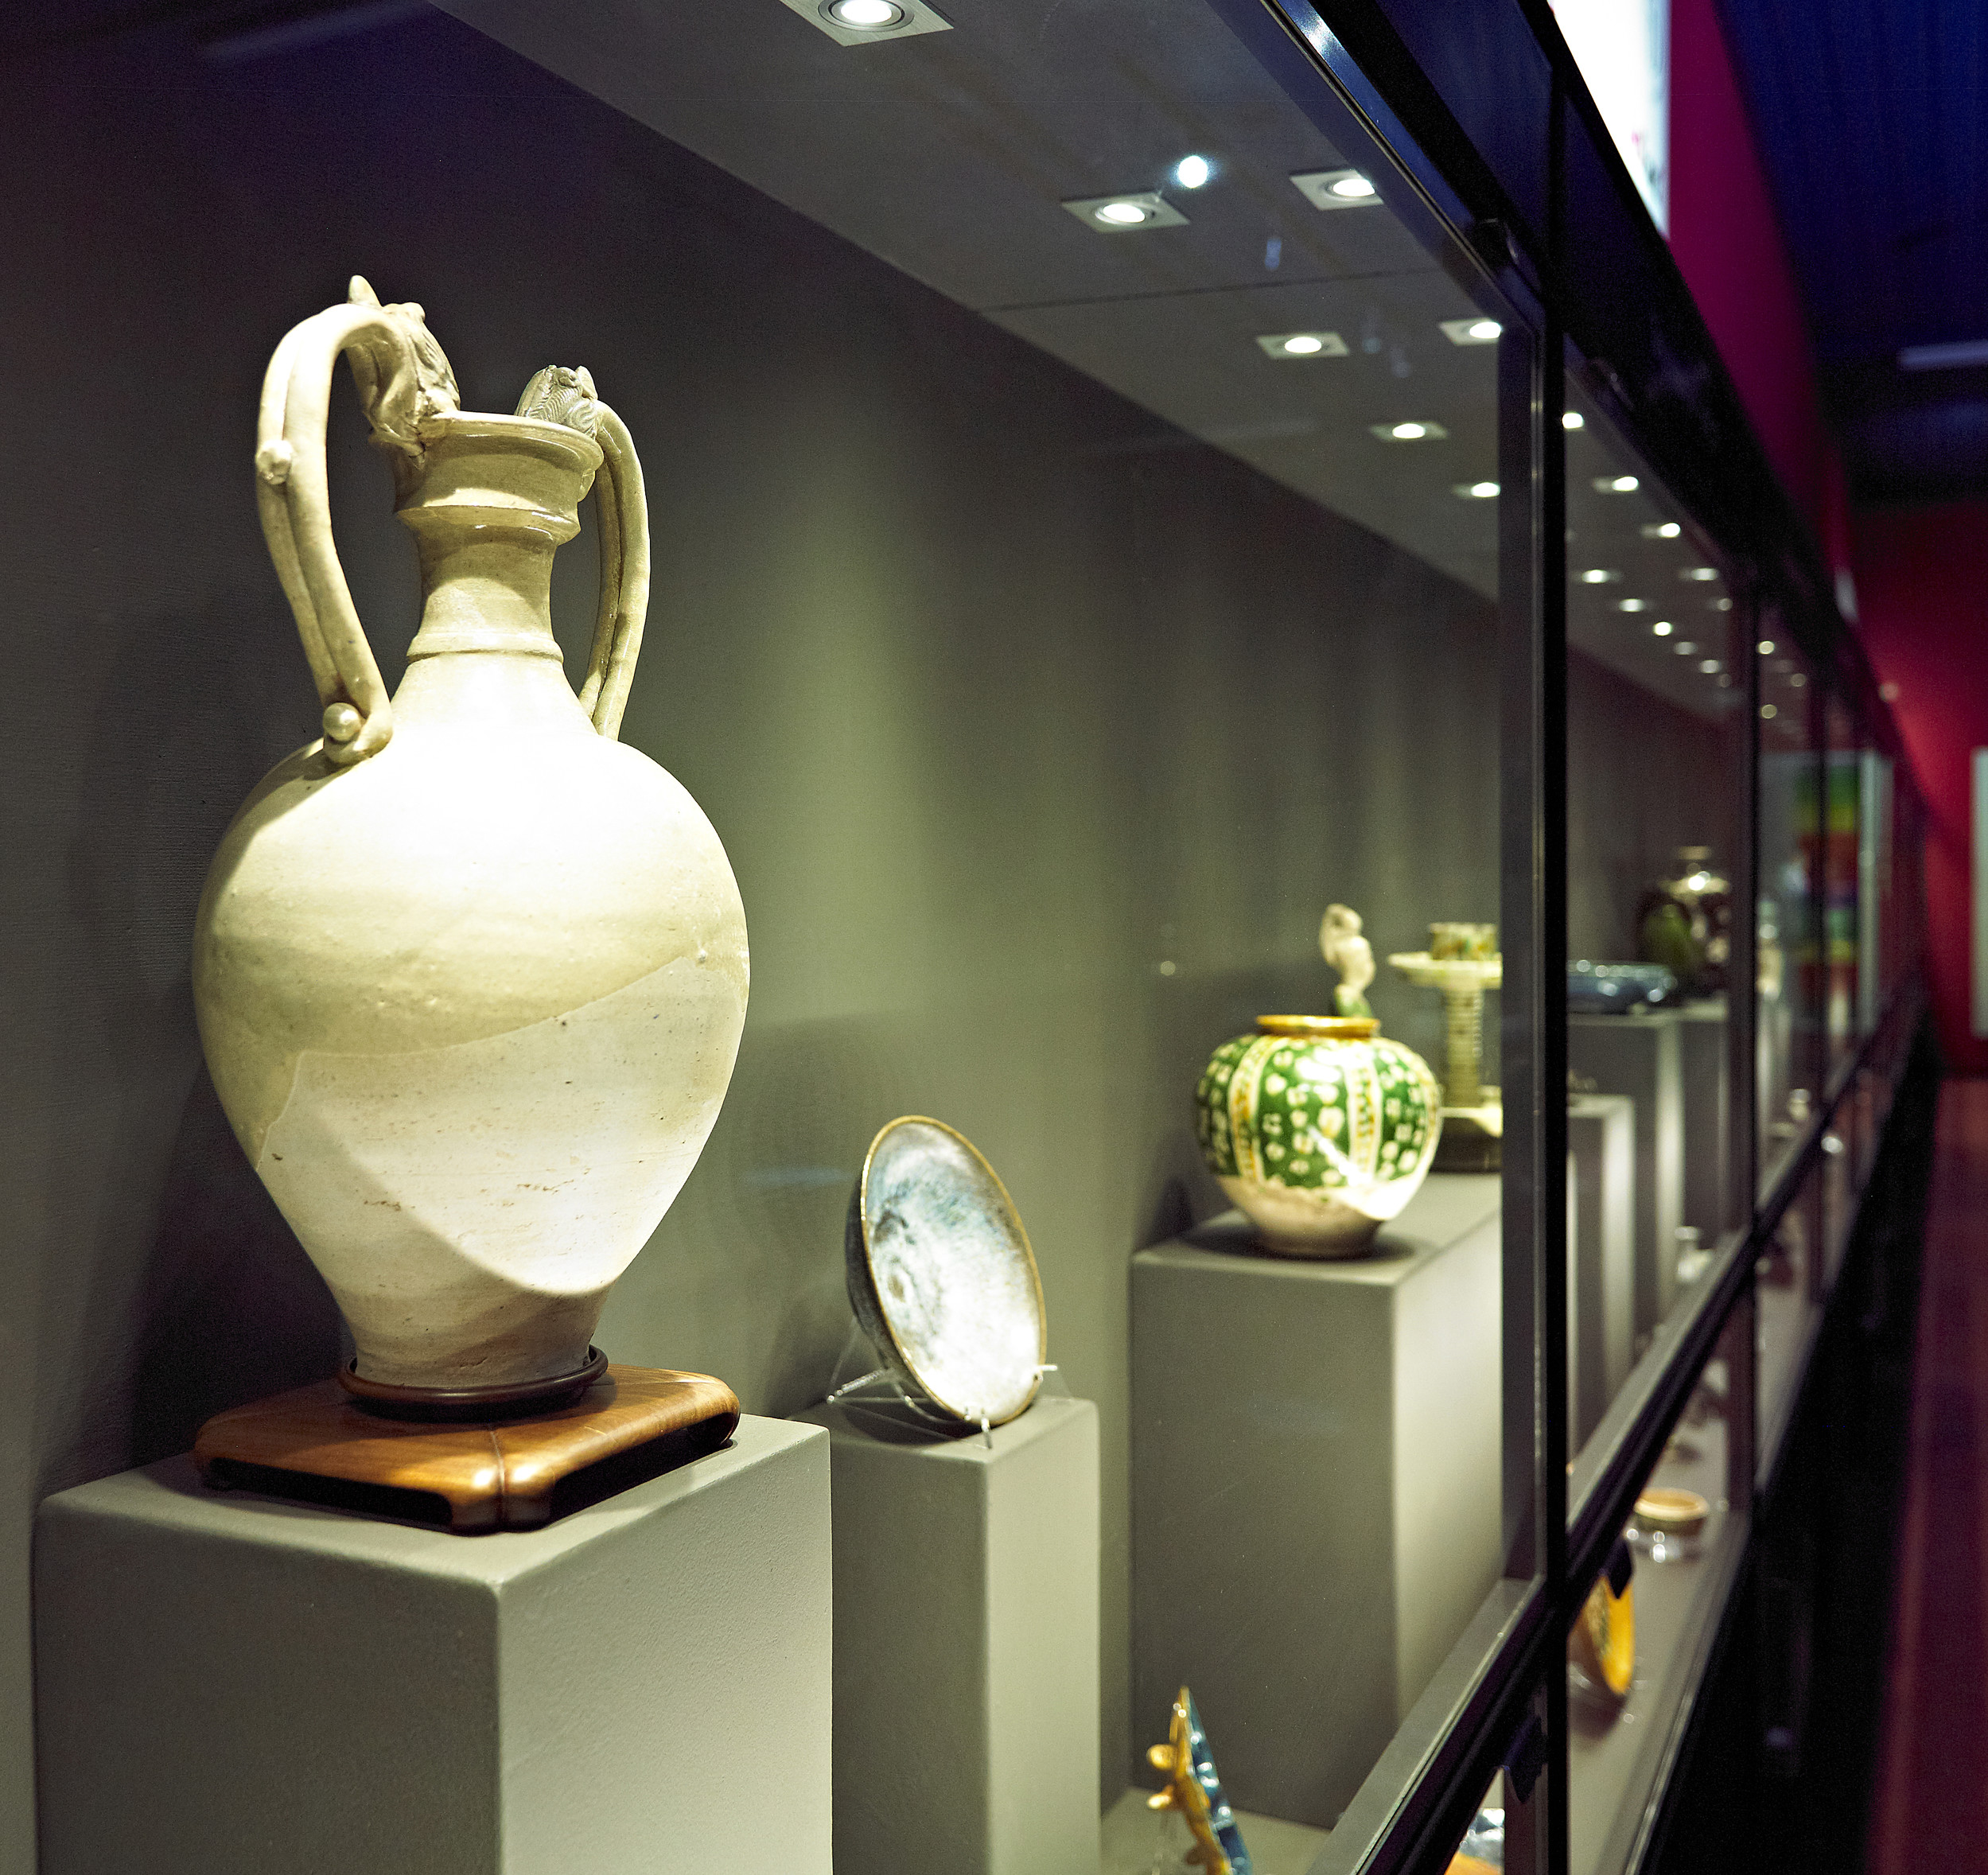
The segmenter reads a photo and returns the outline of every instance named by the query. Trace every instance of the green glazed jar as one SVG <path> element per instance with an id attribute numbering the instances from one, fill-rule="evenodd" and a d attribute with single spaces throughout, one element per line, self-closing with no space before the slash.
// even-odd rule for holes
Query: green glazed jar
<path id="1" fill-rule="evenodd" d="M 1441 1090 L 1428 1065 L 1410 1048 L 1381 1037 L 1373 1018 L 1271 1015 L 1258 1018 L 1259 1033 L 1227 1041 L 1213 1053 L 1196 1090 L 1198 1131 L 1204 1157 L 1228 1196 L 1255 1223 L 1265 1248 L 1280 1255 L 1319 1258 L 1349 1256 L 1363 1251 L 1382 1224 L 1399 1215 L 1422 1182 L 1433 1159 L 1441 1126 Z"/>

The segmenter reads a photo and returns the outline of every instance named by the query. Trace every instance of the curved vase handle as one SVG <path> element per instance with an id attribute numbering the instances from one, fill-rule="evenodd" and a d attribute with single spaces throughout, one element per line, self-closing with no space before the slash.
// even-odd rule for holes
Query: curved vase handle
<path id="1" fill-rule="evenodd" d="M 594 400 L 595 438 L 604 454 L 597 478 L 597 507 L 600 531 L 600 604 L 585 682 L 579 697 L 601 736 L 617 740 L 643 636 L 650 583 L 650 545 L 645 491 L 640 461 L 626 426 L 612 407 Z"/>
<path id="2" fill-rule="evenodd" d="M 393 732 L 387 696 L 337 558 L 330 523 L 325 448 L 325 426 L 333 369 L 340 354 L 349 354 L 353 375 L 377 442 L 418 461 L 422 451 L 418 426 L 427 416 L 458 407 L 453 375 L 418 305 L 382 305 L 364 278 L 353 277 L 348 303 L 305 320 L 281 340 L 266 374 L 259 418 L 255 464 L 259 508 L 266 543 L 293 613 L 324 710 L 325 754 L 335 766 L 350 766 L 385 748 Z"/>

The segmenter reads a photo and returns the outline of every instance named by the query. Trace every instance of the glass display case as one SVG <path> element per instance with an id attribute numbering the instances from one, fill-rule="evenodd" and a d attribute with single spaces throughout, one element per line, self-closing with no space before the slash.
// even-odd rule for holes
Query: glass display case
<path id="1" fill-rule="evenodd" d="M 858 1280 L 873 1142 L 901 1115 L 957 1127 L 1025 1226 L 1045 1333 L 1015 1426 L 1095 1412 L 1066 1495 L 1014 1524 L 1082 1542 L 1076 1693 L 1053 1695 L 1080 1801 L 1056 1874 L 1170 1875 L 1247 1846 L 1256 1875 L 1373 1875 L 1491 1861 L 1518 1875 L 1619 1875 L 1649 1857 L 1709 1657 L 1754 1542 L 1755 1495 L 1796 1407 L 1917 1014 L 1917 795 L 1826 581 L 1567 54 L 1515 10 L 1486 35 L 1500 123 L 1418 10 L 1173 0 L 1018 9 L 990 0 L 448 1 L 331 47 L 204 60 L 198 78 L 251 220 L 290 227 L 242 154 L 274 122 L 322 165 L 267 303 L 262 353 L 316 305 L 333 250 L 445 329 L 473 409 L 535 384 L 537 330 L 640 438 L 654 550 L 646 667 L 620 737 L 682 780 L 723 842 L 752 940 L 752 990 L 734 1075 L 706 1150 L 601 1318 L 617 1356 L 722 1375 L 750 1416 L 836 1422 L 837 1447 L 986 1453 L 1008 1426 L 920 1417 Z M 336 407 L 327 444 L 353 600 L 369 620 L 414 621 L 415 570 L 345 490 L 383 493 L 354 413 Z M 620 558 L 605 484 L 586 534 L 550 574 L 551 620 L 573 689 L 585 689 L 600 570 Z M 873 1848 L 918 1780 L 838 1760 L 837 1853 L 849 1866 L 914 1866 Z M 838 1496 L 834 1592 L 853 1622 L 865 1542 L 920 1554 L 930 1502 L 908 1493 L 901 1521 L 861 1527 Z M 1000 1640 L 1009 1707 L 1041 1732 L 1046 1647 Z M 837 1628 L 838 1702 L 904 1696 L 862 1673 L 870 1636 Z M 387 242 L 356 212 L 389 169 L 409 201 Z M 998 1675 L 936 1647 L 917 1689 Z M 1052 1589 L 1005 1634 L 1048 1635 Z M 991 1814 L 1021 1798 L 976 1761 Z M 984 1297 L 917 1299 L 977 1323 Z M 387 687 L 406 660 L 379 624 Z"/>

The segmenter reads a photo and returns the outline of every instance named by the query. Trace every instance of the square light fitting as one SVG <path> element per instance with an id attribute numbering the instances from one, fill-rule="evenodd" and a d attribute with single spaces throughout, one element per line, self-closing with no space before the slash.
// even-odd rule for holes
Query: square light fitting
<path id="1" fill-rule="evenodd" d="M 1311 330 L 1257 336 L 1255 342 L 1267 356 L 1281 360 L 1301 360 L 1324 357 L 1339 357 L 1348 355 L 1348 347 L 1338 333 L 1321 330 Z"/>
<path id="2" fill-rule="evenodd" d="M 1338 169 L 1292 174 L 1290 181 L 1315 209 L 1330 210 L 1364 207 L 1378 203 L 1381 199 L 1371 181 L 1356 168 Z"/>
<path id="3" fill-rule="evenodd" d="M 1439 329 L 1453 344 L 1459 346 L 1495 344 L 1502 335 L 1503 328 L 1500 321 L 1486 317 L 1480 316 L 1469 318 L 1439 321 Z"/>
<path id="4" fill-rule="evenodd" d="M 1127 192 L 1117 194 L 1064 200 L 1060 205 L 1097 232 L 1128 233 L 1161 227 L 1187 225 L 1189 220 L 1157 192 Z"/>
<path id="5" fill-rule="evenodd" d="M 1449 434 L 1445 427 L 1432 421 L 1415 420 L 1369 426 L 1370 433 L 1380 440 L 1402 442 L 1446 439 Z"/>
<path id="6" fill-rule="evenodd" d="M 782 0 L 783 4 L 841 45 L 873 44 L 952 29 L 951 23 L 922 0 Z"/>

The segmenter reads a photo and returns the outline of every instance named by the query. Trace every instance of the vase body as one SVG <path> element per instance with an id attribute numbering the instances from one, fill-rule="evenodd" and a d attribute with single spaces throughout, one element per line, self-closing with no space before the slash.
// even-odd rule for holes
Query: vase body
<path id="1" fill-rule="evenodd" d="M 391 1387 L 470 1389 L 529 1383 L 581 1367 L 608 1287 L 643 1247 L 692 1169 L 722 1103 L 742 1029 L 749 974 L 743 907 L 719 838 L 688 792 L 652 761 L 601 732 L 567 682 L 549 618 L 550 563 L 602 457 L 589 434 L 554 422 L 455 412 L 426 418 L 418 457 L 397 465 L 401 515 L 418 539 L 426 603 L 384 747 L 356 763 L 314 741 L 274 767 L 235 816 L 213 862 L 197 916 L 193 983 L 203 1043 L 218 1094 L 244 1151 L 329 1286 L 354 1334 L 358 1375 Z"/>
<path id="2" fill-rule="evenodd" d="M 1373 1020 L 1265 1016 L 1257 1034 L 1232 1039 L 1215 1052 L 1196 1089 L 1198 1130 L 1204 1158 L 1227 1195 L 1255 1223 L 1266 1248 L 1282 1255 L 1321 1258 L 1353 1255 L 1365 1249 L 1381 1224 L 1398 1216 L 1423 1181 L 1434 1157 L 1441 1126 L 1441 1091 L 1428 1066 L 1415 1052 L 1379 1036 Z"/>

